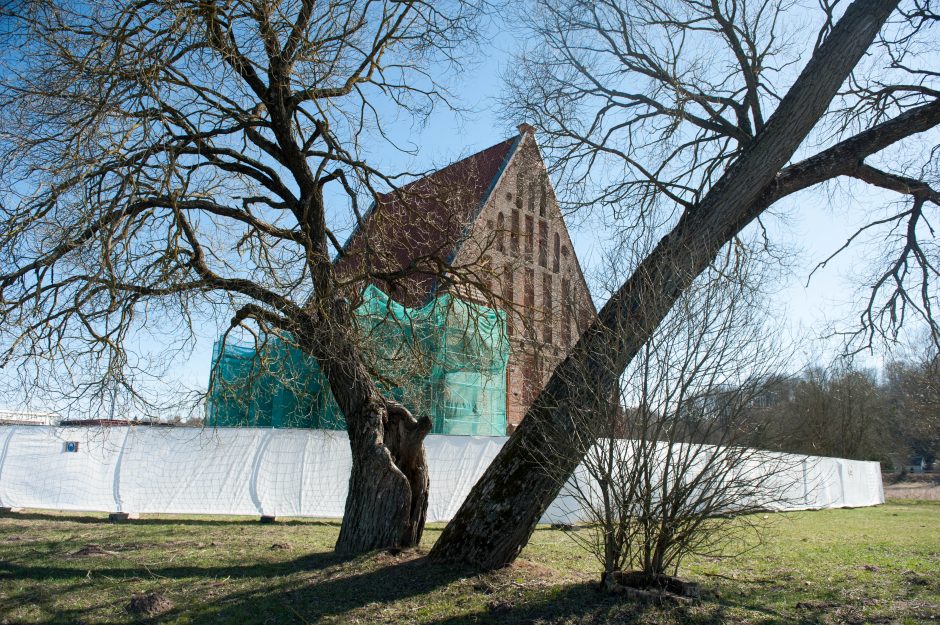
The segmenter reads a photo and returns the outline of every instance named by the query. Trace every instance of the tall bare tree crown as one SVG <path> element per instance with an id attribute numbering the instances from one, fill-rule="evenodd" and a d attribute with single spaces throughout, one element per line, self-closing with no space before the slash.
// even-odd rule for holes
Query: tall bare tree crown
<path id="1" fill-rule="evenodd" d="M 531 118 L 541 127 L 543 144 L 569 210 L 599 210 L 632 240 L 643 227 L 664 235 L 681 216 L 695 212 L 725 172 L 742 158 L 764 129 L 810 57 L 824 46 L 847 6 L 834 1 L 810 5 L 781 0 L 695 2 L 684 0 L 603 0 L 599 2 L 534 0 L 520 17 L 531 42 L 507 72 L 506 116 Z M 940 82 L 931 61 L 938 54 L 936 9 L 929 0 L 902 1 L 787 164 L 768 205 L 801 190 L 840 177 L 896 194 L 899 202 L 880 211 L 842 248 L 834 244 L 835 255 L 875 233 L 889 242 L 872 268 L 853 346 L 869 346 L 878 335 L 893 341 L 903 320 L 913 317 L 936 329 L 937 250 L 932 223 L 938 202 L 936 133 L 891 148 L 897 137 L 882 143 L 896 128 L 909 137 L 935 124 Z M 934 119 L 912 134 L 911 117 Z"/>
<path id="2" fill-rule="evenodd" d="M 231 314 L 231 327 L 245 327 L 255 334 L 287 334 L 337 315 L 339 304 L 367 282 L 398 277 L 382 275 L 388 264 L 378 257 L 364 271 L 338 277 L 332 269 L 346 232 L 358 223 L 377 194 L 393 189 L 409 175 L 380 172 L 367 158 L 378 142 L 394 148 L 385 118 L 403 114 L 420 121 L 437 105 L 452 105 L 446 87 L 431 70 L 443 63 L 459 64 L 462 51 L 473 42 L 481 5 L 472 2 L 266 1 L 106 1 L 93 4 L 40 0 L 5 4 L 0 9 L 2 47 L 0 81 L 0 201 L 3 225 L 0 237 L 0 362 L 61 363 L 62 389 L 72 386 L 95 395 L 93 378 L 104 376 L 133 394 L 147 371 L 159 372 L 161 361 L 142 362 L 139 344 L 148 331 L 175 338 L 174 348 L 186 348 L 207 318 Z M 435 264 L 416 268 L 440 273 Z"/>

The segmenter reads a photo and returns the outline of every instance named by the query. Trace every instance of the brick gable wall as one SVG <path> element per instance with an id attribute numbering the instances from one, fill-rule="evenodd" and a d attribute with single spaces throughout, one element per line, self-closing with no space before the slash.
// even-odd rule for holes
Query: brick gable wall
<path id="1" fill-rule="evenodd" d="M 467 262 L 485 245 L 491 288 L 513 305 L 504 307 L 508 314 L 511 351 L 507 375 L 507 412 L 508 434 L 517 427 L 534 398 L 594 315 L 595 311 L 565 225 L 532 133 L 524 133 L 520 143 L 473 225 L 469 238 L 480 243 L 476 245 L 463 245 L 454 258 L 456 264 Z"/>

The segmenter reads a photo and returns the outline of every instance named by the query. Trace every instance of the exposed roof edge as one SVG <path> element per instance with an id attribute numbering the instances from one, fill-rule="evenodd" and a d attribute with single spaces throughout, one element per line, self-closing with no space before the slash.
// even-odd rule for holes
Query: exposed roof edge
<path id="1" fill-rule="evenodd" d="M 369 207 L 356 224 L 354 228 L 341 247 L 337 255 L 332 261 L 335 262 L 346 253 L 356 234 L 358 234 L 360 230 L 360 223 L 365 223 L 369 218 L 377 205 L 374 199 Z"/>
<path id="2" fill-rule="evenodd" d="M 447 260 L 448 265 L 452 263 L 460 249 L 460 244 L 466 239 L 487 203 L 496 187 L 501 180 L 505 171 L 515 154 L 524 136 L 523 134 L 518 134 L 514 140 L 495 175 L 491 181 L 489 186 L 483 195 L 471 218 L 468 222 L 464 232 L 451 252 Z"/>
<path id="3" fill-rule="evenodd" d="M 462 234 L 455 243 L 447 258 L 447 264 L 451 265 L 462 247 L 462 243 L 466 240 L 472 230 L 473 226 L 477 221 L 483 209 L 488 202 L 494 190 L 502 178 L 505 171 L 515 154 L 519 146 L 524 135 L 519 133 L 515 138 L 500 166 L 478 204 L 471 219 L 467 223 Z M 439 276 L 434 276 L 429 295 L 433 299 L 437 294 L 440 280 Z"/>
<path id="4" fill-rule="evenodd" d="M 482 209 L 486 204 L 522 139 L 525 134 L 519 134 L 514 139 L 496 174 L 491 181 L 482 198 L 475 210 L 469 224 L 475 223 Z M 347 252 L 356 235 L 360 232 L 361 226 L 369 220 L 377 207 L 377 203 L 374 199 L 370 205 L 342 245 L 337 256 L 333 259 L 334 263 Z M 452 162 L 441 168 L 409 182 L 400 188 L 405 187 L 435 175 L 491 149 L 508 140 L 508 139 L 502 141 L 470 155 Z M 449 254 L 448 263 L 452 261 L 459 249 L 459 245 Z M 387 193 L 379 195 L 381 197 L 394 193 L 395 189 Z"/>

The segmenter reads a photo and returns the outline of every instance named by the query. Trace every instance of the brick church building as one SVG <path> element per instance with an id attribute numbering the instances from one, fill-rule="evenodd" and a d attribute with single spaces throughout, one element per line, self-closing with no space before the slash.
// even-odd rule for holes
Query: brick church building
<path id="1" fill-rule="evenodd" d="M 518 426 L 531 402 L 596 312 L 538 148 L 533 126 L 521 124 L 519 134 L 406 185 L 393 194 L 381 195 L 347 242 L 336 270 L 351 277 L 366 257 L 371 274 L 379 276 L 392 297 L 406 306 L 420 306 L 447 289 L 464 298 L 499 307 L 507 312 L 510 353 L 507 369 L 507 434 Z M 445 282 L 440 275 L 453 277 Z"/>

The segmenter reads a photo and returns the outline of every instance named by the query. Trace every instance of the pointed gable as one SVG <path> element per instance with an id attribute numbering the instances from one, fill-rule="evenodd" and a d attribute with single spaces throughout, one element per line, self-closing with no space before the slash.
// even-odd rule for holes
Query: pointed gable
<path id="1" fill-rule="evenodd" d="M 506 268 L 518 278 L 529 267 L 536 273 L 556 275 L 558 282 L 570 283 L 568 299 L 577 301 L 579 327 L 584 325 L 596 311 L 580 264 L 574 252 L 574 246 L 558 203 L 535 137 L 535 129 L 527 124 L 519 124 L 520 134 L 496 180 L 492 189 L 470 228 L 472 235 L 463 239 L 451 262 L 462 264 L 469 263 L 483 254 L 492 269 L 501 275 Z M 550 307 L 548 302 L 543 302 L 540 308 Z M 475 238 L 478 245 L 468 245 Z"/>

